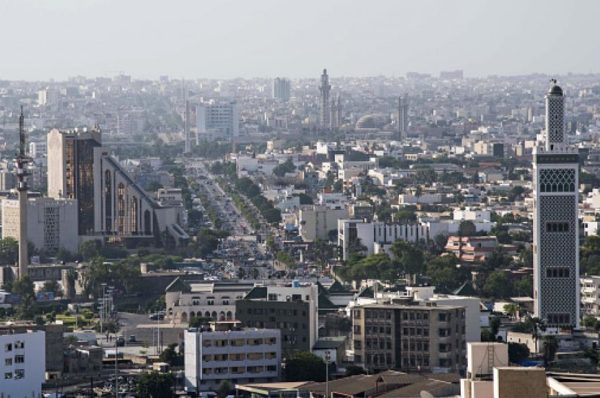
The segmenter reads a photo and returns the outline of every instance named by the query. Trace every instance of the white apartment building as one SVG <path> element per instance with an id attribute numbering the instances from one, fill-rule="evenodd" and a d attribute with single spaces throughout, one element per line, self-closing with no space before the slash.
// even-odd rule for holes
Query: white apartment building
<path id="1" fill-rule="evenodd" d="M 359 239 L 361 245 L 365 246 L 368 254 L 372 254 L 378 251 L 385 250 L 397 240 L 402 240 L 410 242 L 419 242 L 421 239 L 427 241 L 431 239 L 428 226 L 422 223 L 406 224 L 390 224 L 382 222 L 366 222 L 362 220 L 356 220 L 340 219 L 338 222 L 338 245 L 342 250 L 342 259 L 346 261 L 350 246 Z"/>
<path id="2" fill-rule="evenodd" d="M 62 248 L 74 253 L 79 251 L 79 238 L 77 229 L 78 217 L 77 200 L 61 198 L 56 199 L 40 197 L 28 199 L 27 220 L 27 231 L 28 239 L 37 249 L 52 252 Z M 2 238 L 11 237 L 18 240 L 20 231 L 19 216 L 19 204 L 17 199 L 4 199 L 1 204 L 2 212 Z"/>
<path id="3" fill-rule="evenodd" d="M 453 213 L 453 220 L 463 221 L 486 222 L 491 222 L 491 211 L 489 210 L 473 209 L 469 207 L 463 209 L 455 209 Z"/>
<path id="4" fill-rule="evenodd" d="M 238 328 L 236 323 L 215 323 L 212 331 L 186 331 L 184 335 L 185 387 L 187 392 L 214 391 L 224 379 L 234 384 L 246 383 L 271 382 L 278 380 L 280 372 L 281 354 L 281 331 L 277 329 L 247 329 Z"/>
<path id="5" fill-rule="evenodd" d="M 12 333 L 8 330 L 2 330 L 7 334 L 0 334 L 0 398 L 23 398 L 40 397 L 42 385 L 45 379 L 45 332 L 41 331 L 29 331 L 26 333 Z"/>
<path id="6" fill-rule="evenodd" d="M 585 276 L 580 278 L 581 310 L 583 315 L 600 316 L 600 276 Z"/>
<path id="7" fill-rule="evenodd" d="M 235 283 L 219 282 L 187 282 L 178 277 L 166 288 L 165 299 L 167 311 L 166 318 L 173 323 L 187 323 L 192 317 L 209 318 L 216 321 L 232 320 L 236 319 L 236 300 L 240 300 L 254 287 L 254 283 L 247 283 L 239 282 Z"/>

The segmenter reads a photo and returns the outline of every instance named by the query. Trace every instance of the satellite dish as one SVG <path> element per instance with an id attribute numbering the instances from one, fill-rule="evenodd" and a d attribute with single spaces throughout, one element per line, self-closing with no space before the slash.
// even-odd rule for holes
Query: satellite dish
<path id="1" fill-rule="evenodd" d="M 426 391 L 422 390 L 420 393 L 420 398 L 435 398 L 432 394 Z"/>

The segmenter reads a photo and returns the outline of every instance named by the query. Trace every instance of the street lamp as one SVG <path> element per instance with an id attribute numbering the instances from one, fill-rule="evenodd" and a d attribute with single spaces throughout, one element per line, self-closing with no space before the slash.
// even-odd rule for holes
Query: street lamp
<path id="1" fill-rule="evenodd" d="M 331 357 L 330 351 L 326 351 L 325 353 L 326 371 L 326 391 L 325 398 L 329 398 L 329 364 Z"/>

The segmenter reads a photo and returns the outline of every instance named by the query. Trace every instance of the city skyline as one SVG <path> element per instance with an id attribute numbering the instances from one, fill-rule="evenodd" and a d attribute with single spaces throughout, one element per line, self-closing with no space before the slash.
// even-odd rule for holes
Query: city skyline
<path id="1" fill-rule="evenodd" d="M 598 72 L 600 42 L 592 40 L 595 15 L 600 11 L 600 3 L 579 1 L 577 10 L 565 2 L 478 2 L 469 0 L 450 2 L 396 2 L 382 1 L 377 3 L 329 1 L 324 3 L 312 1 L 283 6 L 277 2 L 267 0 L 256 2 L 227 1 L 201 4 L 181 1 L 170 7 L 156 1 L 144 2 L 135 1 L 119 4 L 118 13 L 110 2 L 61 0 L 50 2 L 19 2 L 0 5 L 0 37 L 15 38 L 3 42 L 6 54 L 18 54 L 18 62 L 6 62 L 0 66 L 0 79 L 19 80 L 62 80 L 76 75 L 95 76 L 114 75 L 123 72 L 142 78 L 156 78 L 160 75 L 195 78 L 271 77 L 285 75 L 293 78 L 314 76 L 315 72 L 327 66 L 333 76 L 396 76 L 411 72 L 437 73 L 442 70 L 464 69 L 466 76 L 523 75 L 542 71 L 549 74 L 582 73 Z M 22 22 L 24 16 L 34 29 L 24 29 Z M 95 21 L 111 21 L 94 26 Z"/>

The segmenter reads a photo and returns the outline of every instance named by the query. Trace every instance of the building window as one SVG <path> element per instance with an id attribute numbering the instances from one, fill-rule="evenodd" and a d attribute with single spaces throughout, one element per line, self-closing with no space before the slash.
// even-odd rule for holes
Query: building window
<path id="1" fill-rule="evenodd" d="M 16 355 L 15 358 L 15 363 L 19 364 L 20 363 L 24 363 L 24 355 Z"/>
<path id="2" fill-rule="evenodd" d="M 122 234 L 125 230 L 125 217 L 126 213 L 125 198 L 125 187 L 123 183 L 119 183 L 117 190 L 117 228 L 118 232 Z"/>
<path id="3" fill-rule="evenodd" d="M 560 233 L 569 232 L 569 223 L 567 222 L 547 222 L 546 225 L 546 232 L 553 233 Z"/>
<path id="4" fill-rule="evenodd" d="M 5 361 L 5 366 L 12 366 L 13 362 L 13 359 L 11 358 L 6 358 Z"/>
<path id="5" fill-rule="evenodd" d="M 570 319 L 570 315 L 566 313 L 552 313 L 554 314 L 549 314 L 547 315 L 548 323 L 552 325 L 569 325 L 571 324 Z"/>
<path id="6" fill-rule="evenodd" d="M 570 272 L 569 268 L 563 267 L 553 267 L 551 268 L 547 268 L 546 273 L 548 278 L 567 278 L 570 276 Z"/>
<path id="7" fill-rule="evenodd" d="M 9 380 L 7 379 L 12 379 L 13 377 L 13 376 L 12 372 L 6 372 L 4 375 L 4 379 Z"/>
<path id="8" fill-rule="evenodd" d="M 112 204 L 112 178 L 110 170 L 106 170 L 105 173 L 105 188 L 104 186 L 105 192 L 105 225 L 106 231 L 111 232 L 112 230 L 112 211 L 113 213 Z"/>
<path id="9" fill-rule="evenodd" d="M 130 225 L 131 231 L 134 235 L 138 233 L 138 200 L 134 195 L 131 200 L 130 217 Z"/>
<path id="10" fill-rule="evenodd" d="M 12 343 L 9 343 L 5 344 L 5 352 L 11 352 L 12 350 Z"/>

